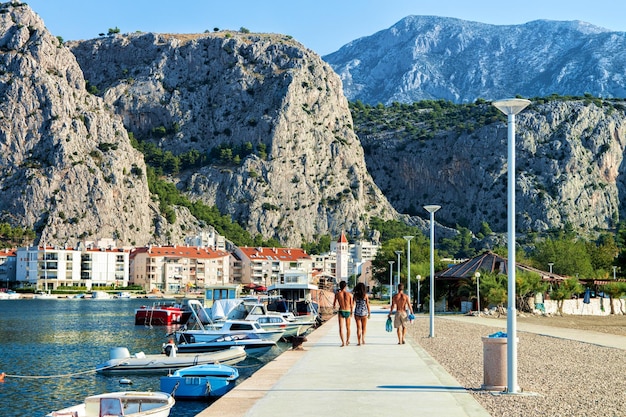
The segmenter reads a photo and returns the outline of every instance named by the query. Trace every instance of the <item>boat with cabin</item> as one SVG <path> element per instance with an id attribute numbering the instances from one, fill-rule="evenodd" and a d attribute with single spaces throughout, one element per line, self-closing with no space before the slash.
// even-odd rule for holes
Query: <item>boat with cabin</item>
<path id="1" fill-rule="evenodd" d="M 135 325 L 145 325 L 150 326 L 154 325 L 159 326 L 169 326 L 179 324 L 185 324 L 191 316 L 191 309 L 186 305 L 175 302 L 157 302 L 150 306 L 143 305 L 136 309 L 135 310 Z"/>
<path id="2" fill-rule="evenodd" d="M 84 403 L 59 410 L 46 415 L 46 417 L 97 417 L 110 416 L 143 417 L 147 416 L 154 417 L 167 417 L 175 403 L 175 399 L 169 394 L 161 392 L 121 391 L 90 396 L 86 398 Z"/>
<path id="3" fill-rule="evenodd" d="M 238 370 L 232 367 L 221 364 L 206 364 L 193 366 L 180 369 L 169 375 L 160 377 L 160 391 L 171 393 L 176 399 L 205 399 L 211 397 L 217 397 L 222 396 L 235 387 L 235 382 L 239 376 Z"/>
<path id="4" fill-rule="evenodd" d="M 236 335 L 254 333 L 260 338 L 276 342 L 283 336 L 285 329 L 275 329 L 267 330 L 262 328 L 259 323 L 246 320 L 236 320 L 228 319 L 215 321 L 212 317 L 215 312 L 215 306 L 208 312 L 198 300 L 188 300 L 188 305 L 191 311 L 191 316 L 188 322 L 181 328 L 174 332 L 179 343 L 209 342 L 221 337 Z"/>
<path id="5" fill-rule="evenodd" d="M 296 316 L 292 313 L 287 311 L 283 312 L 273 311 L 268 310 L 268 304 L 254 297 L 236 299 L 220 300 L 214 301 L 213 306 L 210 311 L 211 319 L 216 322 L 223 320 L 243 320 L 258 323 L 264 330 L 283 330 L 282 339 L 289 339 L 295 336 L 300 336 L 305 334 L 317 324 L 316 315 L 310 315 Z"/>
<path id="6" fill-rule="evenodd" d="M 103 374 L 122 373 L 160 373 L 167 372 L 191 366 L 203 364 L 215 364 L 220 363 L 229 365 L 233 365 L 244 360 L 248 356 L 243 347 L 233 345 L 210 351 L 191 353 L 185 353 L 181 352 L 174 356 L 168 356 L 164 354 L 146 354 L 139 352 L 131 356 L 127 348 L 123 347 L 115 347 L 110 349 L 109 356 L 109 360 L 96 366 L 96 371 Z"/>

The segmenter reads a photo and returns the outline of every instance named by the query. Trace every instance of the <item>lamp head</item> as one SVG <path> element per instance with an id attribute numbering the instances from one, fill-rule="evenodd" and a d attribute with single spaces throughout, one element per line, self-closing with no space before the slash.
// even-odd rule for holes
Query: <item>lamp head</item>
<path id="1" fill-rule="evenodd" d="M 437 211 L 442 207 L 438 205 L 427 205 L 423 207 L 425 208 L 424 209 L 430 213 L 433 213 Z"/>
<path id="2" fill-rule="evenodd" d="M 507 115 L 514 115 L 520 112 L 530 104 L 530 101 L 525 99 L 512 98 L 495 101 L 491 103 L 503 113 Z"/>

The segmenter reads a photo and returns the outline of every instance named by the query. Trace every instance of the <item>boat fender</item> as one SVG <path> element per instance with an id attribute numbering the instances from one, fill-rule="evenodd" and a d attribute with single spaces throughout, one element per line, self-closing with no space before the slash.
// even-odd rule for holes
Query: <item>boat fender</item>
<path id="1" fill-rule="evenodd" d="M 133 383 L 130 379 L 126 378 L 123 378 L 119 380 L 119 383 L 125 385 L 132 385 Z"/>

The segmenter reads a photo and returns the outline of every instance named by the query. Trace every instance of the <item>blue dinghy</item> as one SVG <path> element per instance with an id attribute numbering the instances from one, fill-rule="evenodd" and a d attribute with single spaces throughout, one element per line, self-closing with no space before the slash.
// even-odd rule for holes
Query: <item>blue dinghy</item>
<path id="1" fill-rule="evenodd" d="M 219 364 L 204 364 L 183 368 L 176 371 L 172 374 L 160 378 L 160 391 L 171 393 L 176 399 L 200 399 L 210 397 L 218 397 L 224 395 L 235 386 L 235 382 L 239 375 L 238 370 L 230 366 Z"/>

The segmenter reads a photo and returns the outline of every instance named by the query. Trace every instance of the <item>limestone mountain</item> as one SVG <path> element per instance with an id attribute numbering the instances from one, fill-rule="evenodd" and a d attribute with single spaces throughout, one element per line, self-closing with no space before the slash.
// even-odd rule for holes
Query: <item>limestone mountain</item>
<path id="1" fill-rule="evenodd" d="M 252 233 L 279 240 L 285 244 L 296 245 L 322 234 L 336 234 L 343 229 L 356 232 L 365 230 L 370 215 L 388 219 L 398 215 L 367 173 L 362 145 L 353 130 L 351 114 L 338 77 L 320 57 L 287 36 L 226 31 L 191 35 L 173 35 L 146 33 L 119 35 L 71 43 L 71 47 L 89 83 L 100 91 L 106 105 L 122 117 L 125 126 L 139 141 L 149 141 L 177 156 L 191 151 L 214 156 L 201 167 L 172 173 L 171 179 L 190 199 L 217 206 Z"/>
<path id="2" fill-rule="evenodd" d="M 106 108 L 103 100 L 87 93 L 82 72 L 73 54 L 46 30 L 42 21 L 28 6 L 18 3 L 0 3 L 0 187 L 2 194 L 0 201 L 0 221 L 35 229 L 45 244 L 74 245 L 81 239 L 93 239 L 99 237 L 116 237 L 120 244 L 143 243 L 149 241 L 154 231 L 151 203 L 146 180 L 146 168 L 141 154 L 132 148 L 121 119 Z"/>
<path id="3" fill-rule="evenodd" d="M 567 223 L 582 234 L 613 228 L 626 214 L 626 175 L 624 171 L 624 152 L 626 148 L 626 102 L 618 100 L 587 99 L 574 100 L 537 100 L 516 117 L 516 206 L 517 230 L 521 232 L 543 231 L 550 228 L 560 229 Z M 389 128 L 392 116 L 385 116 L 386 129 L 361 122 L 356 114 L 357 129 L 365 150 L 368 167 L 376 182 L 399 212 L 426 215 L 421 206 L 428 204 L 439 204 L 443 207 L 437 212 L 437 220 L 451 226 L 458 224 L 477 232 L 486 221 L 495 232 L 507 232 L 507 118 L 493 116 L 493 105 L 484 104 L 466 106 L 457 125 L 408 133 L 413 127 L 408 115 L 418 112 L 427 120 L 436 108 L 416 110 L 406 104 L 406 113 L 397 113 L 401 128 Z M 423 129 L 425 121 L 419 121 L 414 125 Z M 451 116 L 443 115 L 434 125 Z M 486 119 L 481 123 L 474 123 L 479 118 Z"/>
<path id="4" fill-rule="evenodd" d="M 479 98 L 490 100 L 516 96 L 541 97 L 553 94 L 579 96 L 589 93 L 597 97 L 626 97 L 626 32 L 615 32 L 578 21 L 555 21 L 539 20 L 520 25 L 493 25 L 435 16 L 408 16 L 389 28 L 351 42 L 324 58 L 341 77 L 346 95 L 351 102 L 358 100 L 370 104 L 399 102 L 406 103 L 428 99 L 444 99 L 459 103 L 470 103 Z"/>
<path id="5" fill-rule="evenodd" d="M 36 229 L 42 242 L 73 245 L 80 239 L 115 236 L 120 244 L 181 243 L 183 236 L 208 226 L 194 219 L 187 208 L 175 206 L 176 222 L 170 225 L 159 212 L 159 203 L 148 189 L 144 156 L 132 147 L 132 135 L 142 143 L 153 143 L 166 153 L 196 157 L 206 162 L 191 169 L 171 169 L 168 179 L 191 200 L 215 206 L 251 232 L 293 246 L 322 234 L 365 230 L 370 215 L 389 219 L 398 216 L 366 171 L 362 147 L 353 130 L 351 115 L 337 75 L 316 54 L 286 36 L 229 32 L 189 35 L 129 34 L 65 44 L 48 32 L 40 18 L 26 5 L 17 2 L 0 4 L 0 184 L 4 193 L 0 205 L 0 221 Z"/>

